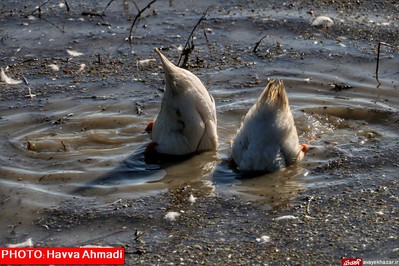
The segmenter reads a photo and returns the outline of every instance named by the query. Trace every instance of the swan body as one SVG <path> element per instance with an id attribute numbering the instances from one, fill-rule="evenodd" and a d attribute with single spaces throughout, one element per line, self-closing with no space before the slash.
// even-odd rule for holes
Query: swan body
<path id="1" fill-rule="evenodd" d="M 187 70 L 178 67 L 173 64 L 157 49 L 154 49 L 161 59 L 166 81 L 165 92 L 163 97 L 160 111 L 155 121 L 151 123 L 147 126 L 146 131 L 150 132 L 152 141 L 148 146 L 146 151 L 147 153 L 156 152 L 162 154 L 179 155 L 183 155 L 210 150 L 216 150 L 218 141 L 216 110 L 214 100 L 202 83 L 199 78 Z"/>
<path id="2" fill-rule="evenodd" d="M 239 130 L 232 144 L 232 152 L 231 156 L 240 171 L 252 171 L 273 172 L 299 161 L 303 158 L 304 154 L 307 150 L 307 145 L 299 145 L 299 140 L 292 113 L 291 113 L 287 96 L 283 82 L 272 80 L 267 85 L 257 101 L 247 113 Z"/>

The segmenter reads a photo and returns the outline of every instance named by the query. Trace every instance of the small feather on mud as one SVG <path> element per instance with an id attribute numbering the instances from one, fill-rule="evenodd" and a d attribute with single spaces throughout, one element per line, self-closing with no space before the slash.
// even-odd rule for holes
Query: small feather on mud
<path id="1" fill-rule="evenodd" d="M 180 213 L 171 211 L 167 213 L 164 217 L 164 219 L 171 221 L 175 221 L 180 215 Z"/>
<path id="2" fill-rule="evenodd" d="M 194 204 L 195 203 L 197 198 L 191 194 L 190 195 L 188 199 L 188 201 L 192 204 Z"/>
<path id="3" fill-rule="evenodd" d="M 334 24 L 333 20 L 330 18 L 326 16 L 319 16 L 312 22 L 311 26 L 325 28 L 329 28 L 333 26 Z"/>
<path id="4" fill-rule="evenodd" d="M 60 70 L 59 66 L 55 64 L 49 64 L 48 67 L 52 69 L 51 70 L 55 71 L 56 72 Z"/>
<path id="5" fill-rule="evenodd" d="M 18 84 L 22 83 L 22 80 L 16 80 L 11 78 L 6 75 L 3 68 L 1 68 L 1 79 L 4 83 L 9 84 Z"/>
<path id="6" fill-rule="evenodd" d="M 75 57 L 84 55 L 83 53 L 78 51 L 66 49 L 67 53 L 72 56 Z"/>
<path id="7" fill-rule="evenodd" d="M 286 216 L 282 216 L 275 218 L 275 221 L 284 220 L 293 220 L 297 219 L 297 217 L 292 215 L 284 215 Z"/>

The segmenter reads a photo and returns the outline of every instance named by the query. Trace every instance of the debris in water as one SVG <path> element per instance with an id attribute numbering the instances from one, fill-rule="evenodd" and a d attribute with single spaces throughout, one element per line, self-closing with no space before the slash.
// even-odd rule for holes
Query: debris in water
<path id="1" fill-rule="evenodd" d="M 147 113 L 143 111 L 144 107 L 142 104 L 136 102 L 136 114 L 140 116 L 140 115 L 147 114 Z"/>
<path id="2" fill-rule="evenodd" d="M 326 16 L 318 16 L 312 23 L 311 25 L 316 27 L 329 28 L 333 26 L 334 24 L 333 20 L 330 18 Z"/>
<path id="3" fill-rule="evenodd" d="M 333 83 L 328 85 L 332 86 L 332 89 L 330 90 L 339 91 L 350 89 L 353 88 L 353 87 L 344 83 L 339 83 L 341 84 L 335 83 Z"/>
<path id="4" fill-rule="evenodd" d="M 266 35 L 264 36 L 257 42 L 256 42 L 254 47 L 252 51 L 254 53 L 256 53 L 258 47 L 262 41 L 264 39 L 269 36 Z"/>
<path id="5" fill-rule="evenodd" d="M 139 239 L 144 233 L 144 232 L 136 230 L 134 234 L 135 238 L 135 240 L 139 240 Z"/>
<path id="6" fill-rule="evenodd" d="M 8 244 L 7 247 L 12 248 L 28 247 L 33 247 L 33 245 L 32 238 L 29 238 L 25 241 L 20 243 L 14 244 Z"/>
<path id="7" fill-rule="evenodd" d="M 259 238 L 256 238 L 256 241 L 262 243 L 267 243 L 271 241 L 271 238 L 268 236 L 264 235 Z"/>
<path id="8" fill-rule="evenodd" d="M 81 52 L 80 52 L 73 50 L 66 49 L 67 53 L 72 56 L 75 57 L 85 55 Z"/>
<path id="9" fill-rule="evenodd" d="M 9 84 L 19 84 L 23 82 L 20 80 L 16 80 L 11 78 L 6 75 L 3 68 L 1 68 L 1 79 L 4 83 Z"/>
<path id="10" fill-rule="evenodd" d="M 171 221 L 175 221 L 180 215 L 180 213 L 171 211 L 172 212 L 168 212 L 164 217 L 164 219 Z"/>
<path id="11" fill-rule="evenodd" d="M 34 142 L 28 141 L 27 142 L 27 150 L 30 150 L 35 151 L 36 150 L 36 146 Z"/>

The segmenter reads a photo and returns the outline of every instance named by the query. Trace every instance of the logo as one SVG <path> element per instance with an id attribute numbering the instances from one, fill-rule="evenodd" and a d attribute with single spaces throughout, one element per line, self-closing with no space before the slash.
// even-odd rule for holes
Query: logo
<path id="1" fill-rule="evenodd" d="M 363 259 L 361 258 L 342 258 L 341 263 L 342 261 L 341 265 L 344 266 L 362 266 L 363 264 Z"/>

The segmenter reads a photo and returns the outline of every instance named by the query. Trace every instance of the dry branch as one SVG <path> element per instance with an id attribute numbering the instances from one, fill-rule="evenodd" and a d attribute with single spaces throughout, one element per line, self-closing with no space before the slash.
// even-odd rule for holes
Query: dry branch
<path id="1" fill-rule="evenodd" d="M 180 56 L 177 65 L 181 67 L 186 67 L 187 65 L 188 59 L 193 50 L 194 50 L 193 35 L 196 29 L 205 18 L 209 9 L 210 8 L 207 8 L 192 30 L 188 38 Z M 184 56 L 184 59 L 182 64 L 180 66 L 180 62 L 183 56 Z M 190 39 L 191 41 L 191 46 L 190 43 Z"/>
<path id="2" fill-rule="evenodd" d="M 138 11 L 138 13 L 133 21 L 129 31 L 129 35 L 128 39 L 131 46 L 132 36 L 132 32 L 134 27 L 136 23 L 140 18 L 142 14 L 145 10 L 149 9 L 151 5 L 157 1 L 158 0 L 153 0 L 147 4 L 143 9 L 139 10 Z M 138 9 L 138 7 L 134 1 L 134 3 L 137 9 Z"/>

